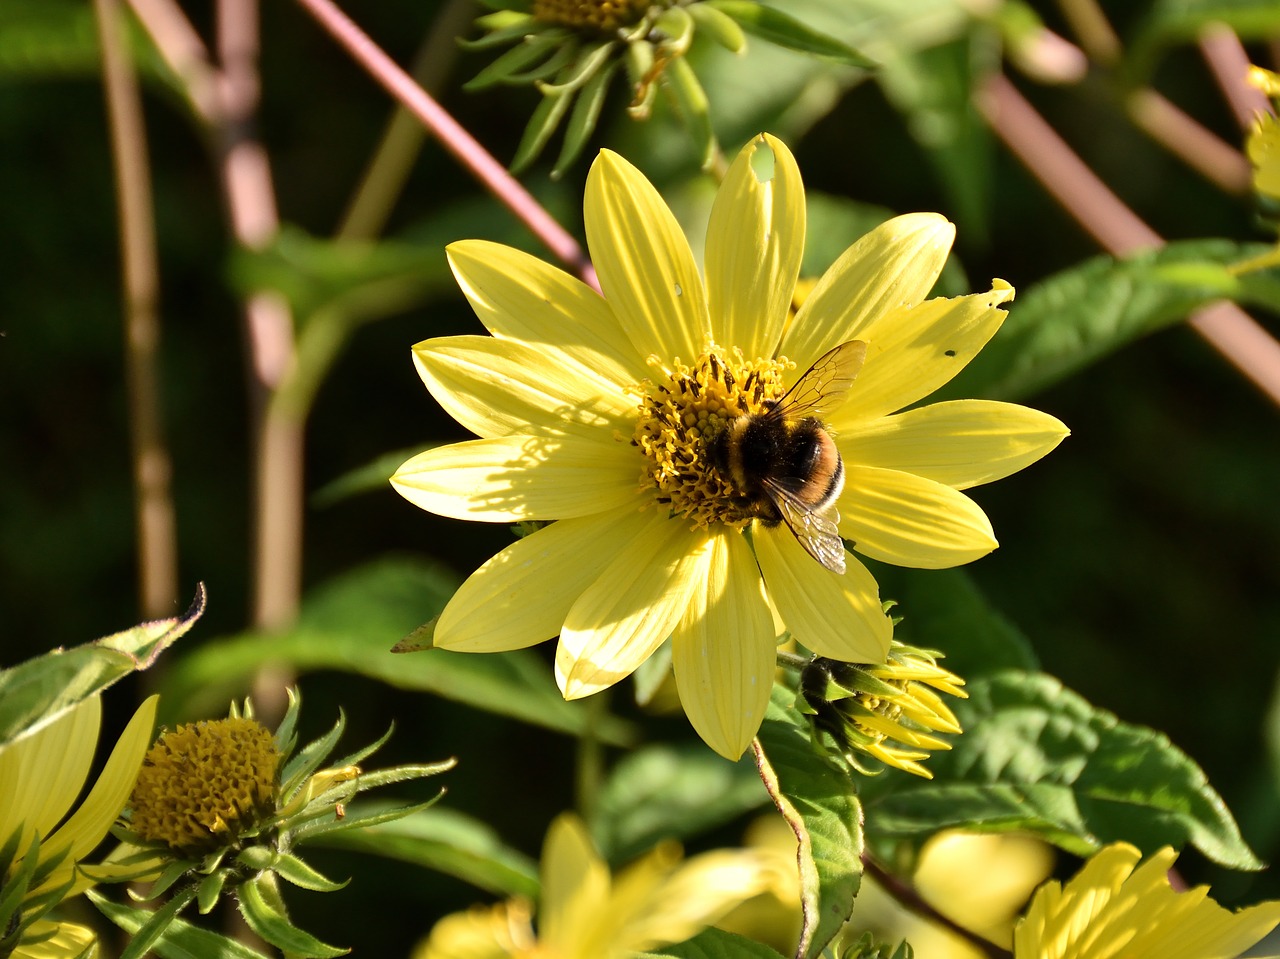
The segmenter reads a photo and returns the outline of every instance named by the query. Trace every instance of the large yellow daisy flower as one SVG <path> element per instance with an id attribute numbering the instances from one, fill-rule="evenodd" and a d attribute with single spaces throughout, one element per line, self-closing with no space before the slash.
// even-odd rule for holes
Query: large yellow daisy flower
<path id="1" fill-rule="evenodd" d="M 1177 855 L 1170 847 L 1162 848 L 1139 867 L 1140 851 L 1126 843 L 1115 843 L 1095 854 L 1065 887 L 1053 880 L 1040 888 L 1015 931 L 1014 959 L 1234 959 L 1280 923 L 1280 902 L 1267 902 L 1232 913 L 1208 897 L 1208 887 L 1202 886 L 1180 893 L 1172 889 L 1167 875 Z"/>
<path id="2" fill-rule="evenodd" d="M 441 515 L 494 522 L 556 520 L 494 556 L 465 582 L 436 622 L 434 646 L 481 653 L 526 647 L 559 635 L 556 675 L 566 699 L 590 695 L 628 676 L 669 637 L 680 700 L 698 734 L 722 756 L 738 758 L 760 726 L 771 688 L 778 623 L 819 656 L 851 662 L 883 662 L 892 632 L 871 573 L 839 543 L 835 530 L 857 552 L 888 563 L 937 569 L 972 561 L 997 546 L 987 517 L 960 489 L 1000 478 L 1042 457 L 1067 434 L 1057 419 L 1020 406 L 980 400 L 943 403 L 894 415 L 954 377 L 999 327 L 1013 289 L 998 280 L 988 293 L 924 302 L 946 259 L 955 228 L 934 213 L 897 216 L 858 241 L 826 272 L 792 320 L 788 317 L 806 233 L 803 189 L 794 157 L 779 140 L 764 134 L 742 149 L 713 204 L 706 242 L 705 280 L 674 217 L 642 174 L 616 154 L 603 150 L 588 174 L 584 209 L 587 240 L 604 295 L 533 257 L 493 243 L 465 240 L 448 248 L 452 268 L 476 313 L 493 335 L 441 337 L 414 346 L 417 367 L 433 397 L 479 439 L 433 449 L 406 462 L 391 481 L 410 502 Z M 740 463 L 725 453 L 724 430 L 737 419 L 764 415 L 820 359 L 825 362 L 820 421 L 843 461 L 843 486 L 829 457 L 811 499 L 840 493 L 825 511 L 780 510 L 742 482 Z M 806 476 L 783 476 L 780 484 L 798 490 Z"/>

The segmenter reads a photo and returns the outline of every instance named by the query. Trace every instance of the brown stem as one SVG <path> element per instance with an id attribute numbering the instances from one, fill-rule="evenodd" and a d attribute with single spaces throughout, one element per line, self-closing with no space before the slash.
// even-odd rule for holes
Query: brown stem
<path id="1" fill-rule="evenodd" d="M 930 904 L 912 886 L 888 872 L 872 858 L 864 853 L 862 860 L 866 873 L 872 877 L 894 898 L 915 913 L 963 938 L 983 954 L 994 959 L 1011 959 L 1011 952 L 959 924 Z"/>
<path id="2" fill-rule="evenodd" d="M 172 464 L 163 434 L 159 378 L 157 370 L 160 329 L 158 312 L 159 280 L 144 122 L 137 80 L 123 42 L 120 0 L 93 0 L 102 48 L 105 95 L 115 172 L 123 274 L 125 380 L 127 388 L 138 547 L 139 604 L 143 617 L 150 619 L 171 615 L 176 605 L 178 570 L 175 511 L 171 493 Z"/>
<path id="3" fill-rule="evenodd" d="M 595 275 L 579 244 L 496 159 L 330 0 L 297 0 L 361 66 L 436 136 L 449 152 L 527 226 L 552 253 L 589 283 L 595 286 Z"/>
<path id="4" fill-rule="evenodd" d="M 1142 221 L 1094 174 L 1003 75 L 990 76 L 974 95 L 978 110 L 1001 139 L 1073 218 L 1108 251 L 1119 256 L 1162 245 L 1164 240 Z M 1280 344 L 1236 305 L 1222 302 L 1193 313 L 1188 323 L 1274 402 L 1280 405 Z"/>
<path id="5" fill-rule="evenodd" d="M 1225 192 L 1240 196 L 1248 195 L 1251 187 L 1251 166 L 1241 152 L 1211 132 L 1153 89 L 1145 88 L 1137 91 L 1130 97 L 1128 105 L 1131 118 L 1147 134 Z"/>
<path id="6" fill-rule="evenodd" d="M 1120 40 L 1096 0 L 1059 0 L 1058 5 L 1073 32 L 1088 55 L 1095 62 L 1110 66 L 1120 60 L 1121 50 Z"/>
<path id="7" fill-rule="evenodd" d="M 1205 29 L 1199 40 L 1200 50 L 1233 112 L 1241 129 L 1249 130 L 1257 113 L 1270 110 L 1269 100 L 1261 92 L 1247 83 L 1246 78 L 1250 63 L 1248 55 L 1233 30 L 1223 25 L 1214 25 Z"/>

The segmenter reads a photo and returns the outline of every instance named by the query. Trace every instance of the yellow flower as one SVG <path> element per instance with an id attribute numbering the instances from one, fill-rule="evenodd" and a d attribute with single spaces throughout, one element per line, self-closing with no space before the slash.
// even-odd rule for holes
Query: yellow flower
<path id="1" fill-rule="evenodd" d="M 97 744 L 101 715 L 100 699 L 94 695 L 35 731 L 0 748 L 0 843 L 4 848 L 4 860 L 0 862 L 0 901 L 14 911 L 0 916 L 0 955 L 31 959 L 56 959 L 82 956 L 95 940 L 92 931 L 80 925 L 43 918 L 45 913 L 60 902 L 84 891 L 93 883 L 78 870 L 79 862 L 103 841 L 132 789 L 151 734 L 158 697 L 151 697 L 138 708 L 112 751 L 106 765 L 84 801 L 71 812 L 89 774 Z"/>
<path id="2" fill-rule="evenodd" d="M 553 821 L 545 841 L 541 869 L 541 898 L 537 933 L 532 929 L 530 904 L 521 899 L 444 917 L 415 951 L 412 959 L 625 959 L 638 953 L 689 939 L 742 902 L 770 888 L 776 867 L 773 856 L 745 850 L 721 850 L 700 854 L 681 864 L 679 848 L 666 843 L 613 877 L 595 850 L 583 823 L 570 813 Z"/>
<path id="3" fill-rule="evenodd" d="M 1139 867 L 1140 851 L 1126 843 L 1115 843 L 1095 854 L 1065 888 L 1057 881 L 1048 882 L 1038 890 L 1026 914 L 1015 930 L 1014 959 L 1233 959 L 1280 923 L 1280 902 L 1267 902 L 1232 913 L 1209 898 L 1206 886 L 1179 893 L 1171 888 L 1167 875 L 1177 855 L 1170 847 L 1162 848 Z"/>
<path id="4" fill-rule="evenodd" d="M 1019 405 L 975 400 L 942 403 L 891 416 L 951 379 L 997 331 L 1013 289 L 999 280 L 988 293 L 925 301 L 947 256 L 955 228 L 936 213 L 894 217 L 858 241 L 830 268 L 788 324 L 806 230 L 803 188 L 794 158 L 781 141 L 763 134 L 741 151 L 714 200 L 706 243 L 706 283 L 674 217 L 642 174 L 616 154 L 604 150 L 589 173 L 584 206 L 586 236 L 604 295 L 533 257 L 493 243 L 466 240 L 449 247 L 450 262 L 465 294 L 493 336 L 441 337 L 415 345 L 415 362 L 428 388 L 449 414 L 481 438 L 431 450 L 404 463 L 391 482 L 413 504 L 446 516 L 502 523 L 557 520 L 494 556 L 465 582 L 436 622 L 434 646 L 481 653 L 527 647 L 559 635 L 556 674 L 566 699 L 584 697 L 621 681 L 671 636 L 674 671 L 682 704 L 699 735 L 725 757 L 738 758 L 758 729 L 767 706 L 775 661 L 775 616 L 810 650 L 831 660 L 882 663 L 892 630 L 870 571 L 841 547 L 834 526 L 793 513 L 788 522 L 808 531 L 809 549 L 725 463 L 723 432 L 737 417 L 765 414 L 821 357 L 853 340 L 828 367 L 832 412 L 823 419 L 843 460 L 843 489 L 830 512 L 847 544 L 873 559 L 915 567 L 949 567 L 976 559 L 997 546 L 987 517 L 959 490 L 1003 477 L 1042 457 L 1067 434 L 1057 419 Z M 865 344 L 865 360 L 851 388 L 846 388 Z"/>

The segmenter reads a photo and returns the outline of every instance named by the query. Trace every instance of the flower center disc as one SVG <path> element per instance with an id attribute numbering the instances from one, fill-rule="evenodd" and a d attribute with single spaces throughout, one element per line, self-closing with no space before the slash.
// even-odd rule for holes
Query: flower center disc
<path id="1" fill-rule="evenodd" d="M 738 417 L 767 412 L 784 393 L 782 374 L 793 365 L 784 359 L 745 361 L 736 349 L 731 355 L 707 351 L 690 367 L 676 360 L 674 372 L 661 383 L 645 382 L 641 388 L 645 394 L 632 443 L 646 455 L 640 483 L 644 489 L 657 491 L 656 501 L 669 507 L 671 514 L 688 520 L 697 530 L 718 523 L 741 529 L 758 514 L 754 503 L 713 461 L 712 444 L 721 431 Z"/>
<path id="2" fill-rule="evenodd" d="M 536 20 L 577 29 L 611 32 L 621 26 L 626 26 L 638 22 L 650 7 L 654 5 L 654 0 L 533 0 L 533 14 Z"/>

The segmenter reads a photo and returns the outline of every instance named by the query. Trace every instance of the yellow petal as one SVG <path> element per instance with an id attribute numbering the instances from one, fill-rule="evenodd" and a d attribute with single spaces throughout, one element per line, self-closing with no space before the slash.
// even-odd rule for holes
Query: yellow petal
<path id="1" fill-rule="evenodd" d="M 680 701 L 692 725 L 704 741 L 722 756 L 737 761 L 760 727 L 767 706 L 776 665 L 776 636 L 757 567 L 748 544 L 739 532 L 723 528 L 713 534 L 705 578 L 699 581 L 673 637 L 673 665 Z"/>
<path id="2" fill-rule="evenodd" d="M 641 356 L 632 346 L 609 305 L 602 296 L 576 278 L 523 251 L 487 241 L 467 240 L 451 244 L 446 251 L 457 281 L 483 324 L 496 336 L 540 347 L 553 347 L 622 388 L 637 383 L 650 373 Z"/>
<path id="3" fill-rule="evenodd" d="M 636 399 L 619 391 L 616 385 L 559 351 L 485 336 L 449 336 L 416 343 L 413 353 L 418 372 L 436 400 L 456 421 L 483 438 L 523 433 L 573 432 L 598 435 L 601 429 L 609 435 L 616 429 L 629 436 L 634 427 Z"/>
<path id="4" fill-rule="evenodd" d="M 710 553 L 710 538 L 704 533 L 692 533 L 684 522 L 651 512 L 645 514 L 648 520 L 638 536 L 614 553 L 614 559 L 568 611 L 556 655 L 557 678 L 567 700 L 593 694 L 628 676 L 657 649 L 677 625 L 700 581 L 704 581 Z"/>
<path id="5" fill-rule="evenodd" d="M 665 364 L 677 356 L 689 362 L 702 351 L 711 337 L 701 276 L 682 230 L 656 190 L 635 167 L 613 152 L 603 149 L 589 171 L 584 198 L 584 224 L 590 252 L 605 296 L 639 356 L 654 354 Z"/>
<path id="6" fill-rule="evenodd" d="M 933 299 L 912 308 L 888 313 L 860 335 L 868 343 L 865 361 L 847 401 L 828 418 L 828 423 L 837 433 L 857 422 L 883 416 L 916 402 L 949 381 L 981 350 L 999 328 L 1007 314 L 997 306 L 1013 297 L 1013 290 L 1001 281 L 996 281 L 992 291 L 949 299 Z"/>
<path id="7" fill-rule="evenodd" d="M 494 522 L 561 519 L 608 511 L 635 501 L 641 465 L 636 448 L 603 433 L 590 438 L 574 435 L 548 436 L 509 436 L 458 443 L 429 450 L 410 459 L 391 477 L 392 486 L 409 501 L 430 512 L 455 518 Z"/>
<path id="8" fill-rule="evenodd" d="M 839 502 L 841 537 L 853 542 L 857 551 L 877 560 L 912 568 L 947 568 L 972 561 L 997 548 L 990 522 L 980 508 L 962 493 L 934 481 L 894 470 L 852 465 L 846 468 L 845 488 Z"/>
<path id="9" fill-rule="evenodd" d="M 0 782 L 7 785 L 0 792 L 0 842 L 7 841 L 16 829 L 24 829 L 17 848 L 25 848 L 36 830 L 44 839 L 64 817 L 78 797 L 90 770 L 97 743 L 101 714 L 100 697 L 91 696 L 35 731 L 0 748 Z"/>
<path id="10" fill-rule="evenodd" d="M 510 959 L 519 948 L 531 948 L 534 938 L 524 900 L 517 900 L 488 907 L 478 906 L 463 912 L 450 914 L 439 920 L 432 929 L 428 938 L 418 944 L 413 951 L 411 959 Z"/>
<path id="11" fill-rule="evenodd" d="M 654 515 L 627 508 L 602 514 L 558 521 L 521 539 L 491 558 L 469 577 L 449 601 L 438 620 L 433 639 L 434 647 L 466 652 L 493 652 L 527 647 L 554 637 L 560 631 L 570 608 L 599 575 L 648 526 Z"/>
<path id="12" fill-rule="evenodd" d="M 862 333 L 886 313 L 919 303 L 929 294 L 946 260 L 954 235 L 954 227 L 944 218 L 931 212 L 900 215 L 878 226 L 854 243 L 824 274 L 798 312 L 783 339 L 779 352 L 800 364 L 799 371 L 832 348 L 849 340 L 864 338 Z"/>
<path id="13" fill-rule="evenodd" d="M 555 956 L 571 957 L 581 954 L 580 945 L 586 931 L 601 919 L 608 903 L 611 880 L 608 867 L 596 852 L 585 826 L 577 816 L 566 813 L 557 817 L 549 828 L 544 844 L 541 865 L 541 904 L 539 912 L 540 941 Z"/>
<path id="14" fill-rule="evenodd" d="M 746 357 L 773 357 L 789 310 L 804 248 L 805 210 L 803 186 L 794 157 L 782 142 L 764 133 L 743 147 L 716 194 L 707 231 L 706 252 L 707 296 L 716 341 L 725 348 L 740 347 Z M 769 161 L 772 151 L 772 176 L 761 182 L 754 165 Z"/>
<path id="15" fill-rule="evenodd" d="M 11 954 L 12 959 L 75 959 L 86 954 L 85 950 L 97 939 L 93 929 L 75 923 L 50 921 L 41 919 L 34 922 L 24 931 L 22 941 Z"/>
<path id="16" fill-rule="evenodd" d="M 847 662 L 882 663 L 887 655 L 892 633 L 892 623 L 882 609 L 875 580 L 861 563 L 846 553 L 846 573 L 838 574 L 826 569 L 805 552 L 791 532 L 783 526 L 768 528 L 757 525 L 753 532 L 753 543 L 769 596 L 795 639 L 817 654 Z"/>
<path id="17" fill-rule="evenodd" d="M 1056 447 L 1070 432 L 1058 419 L 1035 409 L 999 401 L 964 400 L 938 403 L 894 415 L 854 424 L 837 435 L 837 445 L 846 464 L 879 467 L 912 473 L 960 490 L 997 480 L 1030 465 Z"/>
<path id="18" fill-rule="evenodd" d="M 1280 199 L 1280 124 L 1274 116 L 1260 116 L 1255 122 L 1246 142 L 1246 150 L 1254 169 L 1254 188 L 1259 194 L 1274 199 Z"/>
<path id="19" fill-rule="evenodd" d="M 144 756 L 152 741 L 155 717 L 159 696 L 151 695 L 139 706 L 114 747 L 100 775 L 88 795 L 66 822 L 47 838 L 42 847 L 42 858 L 68 849 L 68 859 L 52 873 L 42 888 L 48 888 L 62 884 L 71 878 L 75 862 L 88 854 L 104 839 L 132 792 Z"/>

